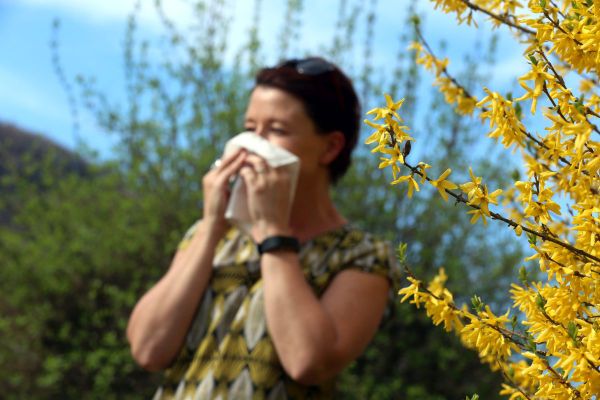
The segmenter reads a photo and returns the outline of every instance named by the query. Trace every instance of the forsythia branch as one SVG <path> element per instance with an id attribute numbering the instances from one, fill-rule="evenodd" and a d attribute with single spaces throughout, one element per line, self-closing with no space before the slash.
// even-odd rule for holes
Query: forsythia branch
<path id="1" fill-rule="evenodd" d="M 563 88 L 567 91 L 569 90 L 561 74 L 559 74 L 555 68 L 546 55 L 541 47 L 537 52 L 541 55 L 545 62 L 548 66 L 557 80 Z M 600 117 L 600 116 L 590 108 L 582 104 L 584 111 L 583 116 L 585 120 L 592 128 L 596 133 L 600 133 L 600 130 L 597 126 L 587 119 L 587 115 L 592 115 L 596 117 Z M 566 122 L 567 120 L 562 113 L 560 109 L 553 100 L 545 85 L 544 87 L 546 94 L 559 114 Z M 589 150 L 593 153 L 591 149 Z"/>
<path id="2" fill-rule="evenodd" d="M 496 14 L 477 5 L 473 3 L 468 0 L 461 0 L 467 7 L 474 11 L 480 12 L 485 14 L 494 19 L 506 25 L 516 29 L 520 31 L 529 35 L 535 35 L 535 32 L 528 28 L 517 24 L 511 21 L 507 18 Z"/>
<path id="3" fill-rule="evenodd" d="M 544 240 L 552 242 L 569 250 L 587 259 L 600 263 L 600 258 L 586 252 L 556 238 L 548 234 L 534 230 L 505 217 L 500 214 L 490 211 L 491 218 L 502 221 L 515 230 L 518 226 L 524 231 L 534 235 Z M 448 189 L 444 189 L 446 193 L 456 199 L 456 203 L 462 203 L 480 211 L 481 207 L 469 203 L 467 200 L 462 194 L 458 194 Z M 419 175 L 429 182 L 433 180 L 425 175 L 417 168 L 412 166 L 404 161 L 403 164 L 411 170 L 415 174 Z"/>

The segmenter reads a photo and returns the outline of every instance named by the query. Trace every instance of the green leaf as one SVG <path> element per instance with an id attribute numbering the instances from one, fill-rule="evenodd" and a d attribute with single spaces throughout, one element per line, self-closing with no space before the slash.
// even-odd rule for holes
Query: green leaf
<path id="1" fill-rule="evenodd" d="M 527 342 L 526 347 L 528 350 L 532 352 L 536 352 L 537 350 L 537 345 L 534 340 L 533 336 L 530 335 L 532 334 L 527 334 Z"/>
<path id="2" fill-rule="evenodd" d="M 542 294 L 538 294 L 536 298 L 536 304 L 543 312 L 544 308 L 545 304 L 546 304 L 546 300 L 540 295 Z"/>
<path id="3" fill-rule="evenodd" d="M 538 62 L 538 60 L 532 55 L 534 54 L 529 54 L 528 57 L 532 64 L 537 66 Z"/>
<path id="4" fill-rule="evenodd" d="M 472 305 L 476 312 L 481 312 L 485 304 L 484 303 L 479 296 L 475 295 L 473 295 L 471 299 Z"/>
<path id="5" fill-rule="evenodd" d="M 510 366 L 507 372 L 508 375 L 511 379 L 514 378 L 515 374 L 515 370 L 514 369 L 512 366 Z"/>
<path id="6" fill-rule="evenodd" d="M 537 243 L 537 237 L 536 235 L 531 233 L 527 233 L 528 242 L 532 245 L 536 245 Z"/>
<path id="7" fill-rule="evenodd" d="M 512 331 L 515 331 L 518 324 L 518 317 L 515 315 L 513 315 L 511 319 L 511 323 Z"/>
<path id="8" fill-rule="evenodd" d="M 569 322 L 567 327 L 567 331 L 574 344 L 577 345 L 579 344 L 579 337 L 578 339 L 579 328 L 577 324 L 571 321 L 572 322 Z"/>
<path id="9" fill-rule="evenodd" d="M 523 284 L 527 284 L 528 282 L 528 274 L 526 269 L 523 265 L 519 270 L 519 279 Z"/>
<path id="10" fill-rule="evenodd" d="M 406 263 L 407 243 L 400 243 L 397 248 L 397 257 L 398 261 L 402 264 L 404 264 Z"/>
<path id="11" fill-rule="evenodd" d="M 521 103 L 516 103 L 515 106 L 515 112 L 518 118 L 521 118 L 522 116 L 522 108 L 520 104 Z"/>
<path id="12" fill-rule="evenodd" d="M 520 171 L 518 169 L 514 169 L 511 175 L 511 179 L 514 181 L 516 181 L 520 180 Z M 518 103 L 517 104 L 518 106 Z"/>

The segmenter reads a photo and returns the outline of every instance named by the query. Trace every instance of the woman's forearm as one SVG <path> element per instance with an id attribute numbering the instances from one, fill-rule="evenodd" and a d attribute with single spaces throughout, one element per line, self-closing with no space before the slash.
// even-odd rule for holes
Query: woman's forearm
<path id="1" fill-rule="evenodd" d="M 306 384 L 312 384 L 335 375 L 338 371 L 332 363 L 335 358 L 337 334 L 334 322 L 320 302 L 305 279 L 297 255 L 290 252 L 265 253 L 260 260 L 264 286 L 265 309 L 268 328 L 280 359 L 287 372 L 293 379 Z"/>
<path id="2" fill-rule="evenodd" d="M 178 252 L 173 260 L 170 269 L 160 281 L 144 295 L 136 305 L 132 313 L 128 324 L 127 335 L 134 359 L 144 368 L 150 370 L 158 370 L 167 367 L 177 355 L 180 349 L 204 292 L 210 278 L 215 250 L 219 235 L 215 234 L 208 223 L 201 221 L 194 236 L 186 249 Z"/>

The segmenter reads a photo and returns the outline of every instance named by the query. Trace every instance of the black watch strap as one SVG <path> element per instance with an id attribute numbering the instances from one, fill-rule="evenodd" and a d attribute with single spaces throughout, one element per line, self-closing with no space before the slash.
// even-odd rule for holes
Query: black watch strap
<path id="1" fill-rule="evenodd" d="M 261 255 L 267 252 L 270 252 L 278 250 L 290 250 L 296 252 L 300 252 L 300 244 L 297 238 L 289 236 L 270 236 L 265 239 L 259 244 L 257 246 L 259 254 Z"/>

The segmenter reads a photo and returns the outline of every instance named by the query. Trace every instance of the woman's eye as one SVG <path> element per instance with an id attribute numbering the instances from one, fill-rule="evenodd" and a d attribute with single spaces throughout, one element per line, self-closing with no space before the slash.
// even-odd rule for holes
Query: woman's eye
<path id="1" fill-rule="evenodd" d="M 271 128 L 270 131 L 271 132 L 277 135 L 285 135 L 287 133 L 285 129 L 279 128 Z"/>
<path id="2" fill-rule="evenodd" d="M 249 126 L 244 127 L 244 130 L 247 131 L 253 132 L 255 129 L 256 128 Z"/>

